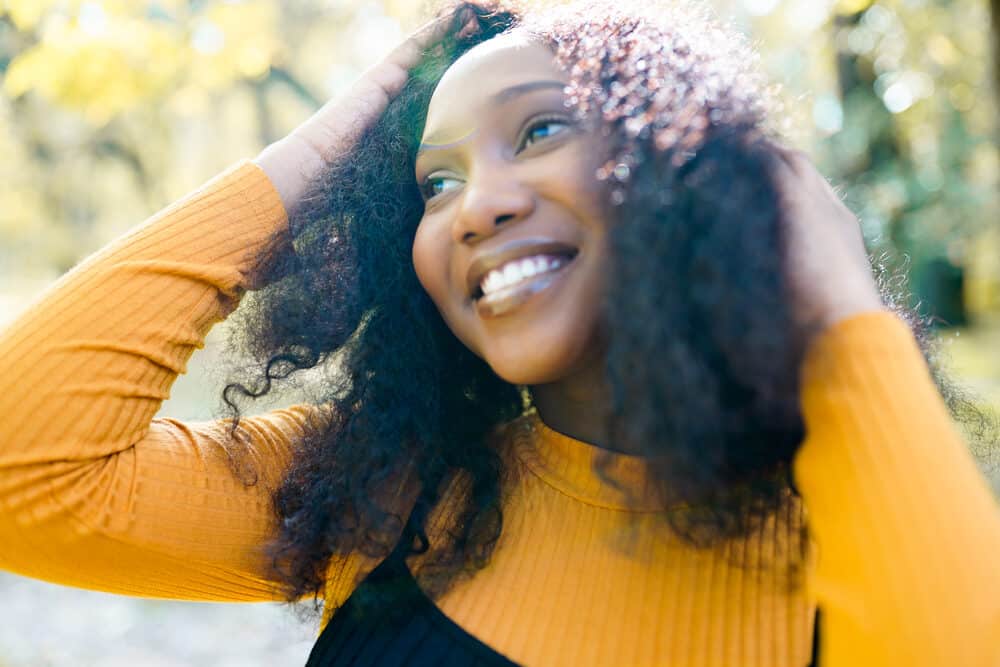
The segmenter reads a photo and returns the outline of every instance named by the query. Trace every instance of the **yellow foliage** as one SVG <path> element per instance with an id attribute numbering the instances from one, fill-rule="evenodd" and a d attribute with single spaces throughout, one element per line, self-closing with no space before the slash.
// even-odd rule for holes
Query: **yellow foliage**
<path id="1" fill-rule="evenodd" d="M 280 46 L 276 31 L 279 18 L 276 3 L 264 1 L 235 4 L 214 4 L 199 18 L 194 31 L 211 31 L 219 36 L 221 47 L 217 52 L 199 54 L 195 50 L 195 57 L 204 56 L 201 65 L 209 67 L 207 74 L 204 69 L 198 68 L 210 83 L 226 82 L 238 77 L 259 78 L 266 75 Z"/>
<path id="2" fill-rule="evenodd" d="M 270 0 L 212 4 L 189 20 L 183 20 L 190 6 L 179 0 L 158 3 L 161 10 L 175 13 L 175 21 L 150 21 L 143 4 L 118 0 L 98 3 L 8 0 L 4 7 L 20 30 L 38 30 L 42 40 L 13 57 L 3 80 L 3 92 L 15 98 L 31 90 L 63 107 L 80 111 L 92 124 L 100 126 L 121 113 L 161 98 L 182 82 L 210 89 L 226 87 L 235 79 L 265 77 L 281 45 L 276 35 L 279 20 L 277 4 Z"/>
<path id="3" fill-rule="evenodd" d="M 854 14 L 866 10 L 873 4 L 872 0 L 837 0 L 835 11 L 840 14 L 845 15 Z"/>
<path id="4" fill-rule="evenodd" d="M 43 0 L 5 0 L 0 6 L 0 15 L 7 14 L 17 29 L 23 31 L 32 30 L 39 22 L 49 8 L 55 2 Z"/>
<path id="5" fill-rule="evenodd" d="M 81 111 L 94 125 L 102 125 L 115 115 L 161 92 L 168 86 L 183 62 L 183 54 L 169 34 L 157 25 L 126 17 L 116 17 L 108 23 L 107 34 L 97 37 L 87 34 L 76 23 L 60 22 L 47 29 L 42 41 L 15 57 L 10 64 L 4 80 L 4 91 L 13 98 L 32 90 L 62 106 Z"/>

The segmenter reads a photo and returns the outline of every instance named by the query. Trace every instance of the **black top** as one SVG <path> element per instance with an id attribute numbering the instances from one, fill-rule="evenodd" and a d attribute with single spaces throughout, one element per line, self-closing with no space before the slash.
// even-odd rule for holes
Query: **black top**
<path id="1" fill-rule="evenodd" d="M 420 588 L 405 563 L 405 550 L 400 547 L 409 540 L 400 540 L 393 552 L 370 573 L 328 623 L 311 652 L 306 667 L 435 667 L 442 665 L 481 667 L 517 667 L 515 663 L 469 633 L 445 615 Z M 357 596 L 361 590 L 378 595 L 379 600 L 370 611 L 363 612 L 358 605 Z M 817 611 L 814 627 L 812 667 L 818 666 L 819 630 L 819 615 Z"/>
<path id="2" fill-rule="evenodd" d="M 416 667 L 450 665 L 485 667 L 517 667 L 514 663 L 463 629 L 444 614 L 420 588 L 405 563 L 405 551 L 401 546 L 409 540 L 400 540 L 393 552 L 370 573 L 328 623 L 311 652 L 306 667 Z M 370 610 L 362 611 L 356 601 L 360 591 L 378 596 L 378 602 Z"/>

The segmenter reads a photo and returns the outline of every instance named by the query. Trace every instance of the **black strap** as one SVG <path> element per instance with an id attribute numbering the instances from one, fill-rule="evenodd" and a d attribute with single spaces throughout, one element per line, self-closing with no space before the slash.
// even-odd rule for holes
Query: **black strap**
<path id="1" fill-rule="evenodd" d="M 821 610 L 817 608 L 814 618 L 812 649 L 811 656 L 811 660 L 808 667 L 819 667 L 820 647 L 820 634 Z"/>

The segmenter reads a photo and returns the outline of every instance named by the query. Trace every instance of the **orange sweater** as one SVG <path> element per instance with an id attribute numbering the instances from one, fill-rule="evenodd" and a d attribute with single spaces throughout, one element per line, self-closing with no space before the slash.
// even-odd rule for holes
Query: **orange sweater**
<path id="1" fill-rule="evenodd" d="M 804 587 L 790 593 L 770 571 L 733 566 L 732 548 L 750 563 L 779 553 L 785 540 L 773 523 L 738 545 L 703 552 L 686 546 L 663 529 L 651 507 L 628 505 L 590 469 L 598 448 L 554 432 L 530 413 L 514 424 L 510 450 L 523 470 L 505 513 L 504 532 L 490 565 L 437 601 L 444 614 L 512 660 L 531 665 L 671 665 L 676 667 L 789 666 L 808 663 L 815 604 L 823 610 L 821 665 L 829 667 L 868 665 L 1000 666 L 1000 567 L 991 562 L 1000 551 L 1000 518 L 992 495 L 947 415 L 907 327 L 887 312 L 875 312 L 842 321 L 814 342 L 803 369 L 803 407 L 808 435 L 793 468 L 816 546 Z M 227 316 L 250 283 L 252 259 L 287 221 L 276 192 L 255 164 L 237 166 L 89 258 L 55 284 L 0 337 L 0 567 L 48 581 L 132 595 L 195 600 L 244 601 L 275 599 L 274 586 L 262 576 L 260 548 L 275 528 L 268 497 L 287 464 L 291 444 L 318 409 L 301 405 L 247 419 L 261 482 L 247 488 L 232 475 L 222 448 L 225 423 L 152 419 L 171 385 L 212 325 Z M 357 574 L 375 565 L 352 556 L 332 563 L 327 594 L 331 608 L 350 594 Z M 611 468 L 638 482 L 643 476 L 642 460 L 618 455 Z"/>

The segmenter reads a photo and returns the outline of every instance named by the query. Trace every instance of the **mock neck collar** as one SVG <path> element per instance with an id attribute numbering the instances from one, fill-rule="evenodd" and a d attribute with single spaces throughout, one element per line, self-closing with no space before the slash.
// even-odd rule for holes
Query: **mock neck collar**
<path id="1" fill-rule="evenodd" d="M 638 512 L 656 512 L 662 510 L 662 504 L 658 499 L 655 482 L 647 458 L 619 453 L 574 438 L 554 430 L 543 422 L 533 406 L 521 416 L 514 425 L 513 441 L 515 454 L 531 471 L 550 486 L 585 503 L 610 509 Z"/>

